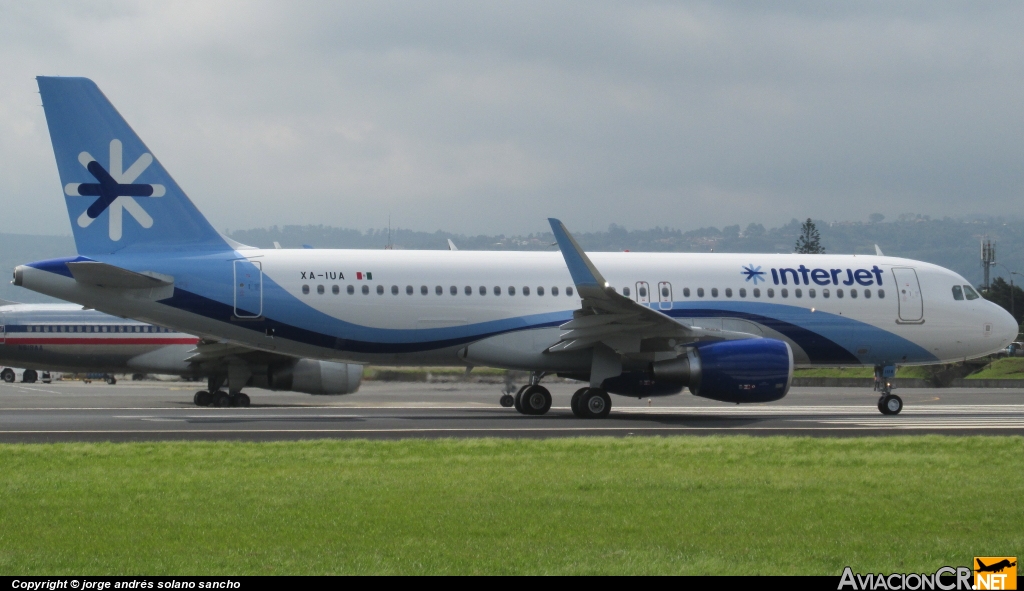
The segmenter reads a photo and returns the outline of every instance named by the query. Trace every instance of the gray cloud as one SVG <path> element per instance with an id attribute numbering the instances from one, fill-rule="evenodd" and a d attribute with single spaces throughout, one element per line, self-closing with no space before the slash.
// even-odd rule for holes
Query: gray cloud
<path id="1" fill-rule="evenodd" d="M 1 2 L 0 12 L 0 204 L 0 230 L 45 233 L 70 231 L 33 77 L 39 74 L 82 75 L 94 78 L 217 228 L 242 228 L 291 223 L 317 223 L 364 228 L 392 223 L 416 229 L 479 233 L 543 231 L 545 216 L 558 215 L 579 230 L 602 228 L 613 222 L 629 227 L 776 224 L 795 218 L 862 219 L 875 210 L 891 216 L 913 210 L 936 216 L 978 213 L 1017 214 L 1024 191 L 1024 114 L 1019 103 L 1024 93 L 1024 7 L 1015 3 L 559 3 L 99 2 L 32 3 Z"/>

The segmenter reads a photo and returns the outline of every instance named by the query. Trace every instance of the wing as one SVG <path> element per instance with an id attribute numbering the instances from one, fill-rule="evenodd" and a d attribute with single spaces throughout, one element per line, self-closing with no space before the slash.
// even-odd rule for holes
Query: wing
<path id="1" fill-rule="evenodd" d="M 658 310 L 648 307 L 618 293 L 612 288 L 562 223 L 551 217 L 549 222 L 578 292 L 582 300 L 581 309 L 574 312 L 574 319 L 560 326 L 563 331 L 558 342 L 549 347 L 548 351 L 555 352 L 587 348 L 601 342 L 622 353 L 669 351 L 679 346 L 703 340 L 728 340 L 760 337 L 754 334 L 684 325 Z"/>

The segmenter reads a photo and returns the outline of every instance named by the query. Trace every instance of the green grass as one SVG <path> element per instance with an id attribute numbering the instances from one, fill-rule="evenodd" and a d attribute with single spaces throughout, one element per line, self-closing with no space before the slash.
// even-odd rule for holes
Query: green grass
<path id="1" fill-rule="evenodd" d="M 1009 357 L 997 359 L 980 371 L 970 375 L 966 379 L 1024 379 L 1024 358 L 1018 357 L 1012 358 Z"/>
<path id="2" fill-rule="evenodd" d="M 795 573 L 838 575 L 847 564 L 857 572 L 934 571 L 938 566 L 968 564 L 974 555 L 1024 555 L 1024 439 L 1017 437 L 922 437 L 843 439 L 717 437 L 521 440 L 476 439 L 396 442 L 332 441 L 273 443 L 179 443 L 0 445 L 0 574 L 18 574 L 555 573 Z"/>

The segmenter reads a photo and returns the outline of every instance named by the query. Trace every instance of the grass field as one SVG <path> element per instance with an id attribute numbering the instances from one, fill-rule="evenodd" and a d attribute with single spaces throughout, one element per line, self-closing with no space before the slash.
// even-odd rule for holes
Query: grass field
<path id="1" fill-rule="evenodd" d="M 967 379 L 1024 379 L 1024 358 L 1018 357 L 1007 357 L 997 359 L 977 373 L 967 376 Z"/>
<path id="2" fill-rule="evenodd" d="M 1017 437 L 921 437 L 847 439 L 696 437 L 523 441 L 484 439 L 382 442 L 190 443 L 1 445 L 0 572 L 7 574 L 558 573 L 797 573 L 838 575 L 847 564 L 856 572 L 931 571 L 942 565 L 968 564 L 974 555 L 1024 555 L 1024 439 Z"/>

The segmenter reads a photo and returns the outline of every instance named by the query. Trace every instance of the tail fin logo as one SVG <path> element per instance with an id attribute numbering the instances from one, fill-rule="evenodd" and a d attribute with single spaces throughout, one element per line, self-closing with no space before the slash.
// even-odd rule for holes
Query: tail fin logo
<path id="1" fill-rule="evenodd" d="M 147 229 L 153 226 L 153 219 L 134 198 L 137 197 L 162 197 L 165 193 L 165 186 L 158 184 L 132 184 L 151 164 L 154 158 L 148 153 L 143 153 L 127 170 L 123 170 L 122 145 L 120 140 L 112 139 L 109 148 L 109 168 L 105 169 L 87 152 L 81 152 L 78 157 L 79 161 L 97 181 L 96 183 L 69 183 L 63 188 L 67 196 L 76 196 L 99 197 L 79 217 L 77 222 L 80 227 L 85 228 L 91 225 L 104 211 L 109 209 L 109 236 L 112 241 L 119 241 L 122 235 L 123 211 L 127 211 L 142 227 Z"/>

